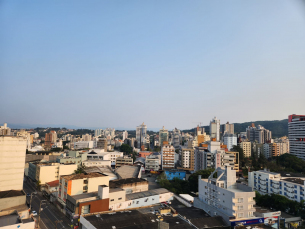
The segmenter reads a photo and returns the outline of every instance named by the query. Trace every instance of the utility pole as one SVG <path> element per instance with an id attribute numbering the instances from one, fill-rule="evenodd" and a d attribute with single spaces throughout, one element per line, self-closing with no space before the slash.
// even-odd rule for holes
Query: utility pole
<path id="1" fill-rule="evenodd" d="M 64 221 L 62 220 L 57 220 L 56 222 L 55 220 L 56 226 L 55 228 L 57 229 L 57 223 L 60 223 Z"/>
<path id="2" fill-rule="evenodd" d="M 30 211 L 31 209 L 32 196 L 34 193 L 35 192 L 33 192 L 31 193 L 30 202 Z"/>
<path id="3" fill-rule="evenodd" d="M 40 220 L 41 212 L 41 208 L 42 202 L 46 201 L 45 202 L 48 200 L 41 200 L 40 203 L 39 212 L 38 225 L 38 229 L 39 227 Z"/>

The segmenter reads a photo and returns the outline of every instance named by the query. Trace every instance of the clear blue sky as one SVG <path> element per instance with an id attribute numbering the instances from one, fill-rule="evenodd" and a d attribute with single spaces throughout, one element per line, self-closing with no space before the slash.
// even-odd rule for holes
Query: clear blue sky
<path id="1" fill-rule="evenodd" d="M 61 1 L 8 1 L 0 1 L 0 122 L 24 124 L 59 125 L 73 125 L 83 127 L 96 127 L 133 128 L 144 122 L 151 128 L 191 128 L 201 121 L 204 126 L 216 115 L 223 123 L 227 121 L 236 122 L 285 119 L 291 113 L 305 114 L 305 2 L 296 0 L 258 0 L 254 1 L 236 0 L 227 1 L 209 0 L 187 1 L 183 0 L 135 1 L 130 0 L 112 1 Z"/>

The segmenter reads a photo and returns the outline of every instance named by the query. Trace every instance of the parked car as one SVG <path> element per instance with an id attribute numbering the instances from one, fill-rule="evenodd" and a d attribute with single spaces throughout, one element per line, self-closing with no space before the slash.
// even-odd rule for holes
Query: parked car
<path id="1" fill-rule="evenodd" d="M 33 192 L 34 195 L 38 194 L 36 193 L 38 192 Z"/>
<path id="2" fill-rule="evenodd" d="M 27 192 L 27 196 L 30 196 L 29 192 L 28 194 Z"/>
<path id="3" fill-rule="evenodd" d="M 37 216 L 37 212 L 36 211 L 32 211 L 32 215 L 35 216 Z"/>

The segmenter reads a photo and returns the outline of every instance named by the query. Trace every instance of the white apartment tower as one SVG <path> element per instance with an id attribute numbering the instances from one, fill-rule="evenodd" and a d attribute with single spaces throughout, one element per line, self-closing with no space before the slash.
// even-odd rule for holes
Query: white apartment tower
<path id="1" fill-rule="evenodd" d="M 122 139 L 123 141 L 128 138 L 128 132 L 125 130 L 123 133 Z"/>
<path id="2" fill-rule="evenodd" d="M 201 176 L 199 176 L 198 186 L 199 198 L 195 198 L 194 202 L 194 206 L 202 209 L 209 213 L 212 216 L 218 215 L 222 216 L 224 220 L 228 223 L 230 223 L 230 219 L 234 218 L 237 219 L 249 218 L 253 218 L 255 209 L 253 206 L 255 205 L 254 196 L 255 198 L 255 193 L 252 188 L 247 186 L 240 183 L 236 183 L 236 170 L 233 170 L 233 167 L 225 167 L 221 168 L 219 167 L 210 175 L 208 179 L 201 179 Z M 218 172 L 217 173 L 217 178 L 214 178 L 214 173 Z"/>
<path id="3" fill-rule="evenodd" d="M 226 133 L 226 135 L 225 133 L 223 137 L 224 143 L 226 146 L 227 144 L 227 149 L 230 150 L 232 149 L 234 145 L 237 145 L 237 136 L 233 134 L 230 134 Z"/>
<path id="4" fill-rule="evenodd" d="M 289 115 L 288 120 L 288 127 L 289 147 L 289 151 L 291 154 L 296 156 L 304 160 L 305 160 L 305 115 L 298 115 L 292 114 L 294 115 Z"/>
<path id="5" fill-rule="evenodd" d="M 210 123 L 210 135 L 211 139 L 214 138 L 216 138 L 216 141 L 220 141 L 220 120 L 215 117 L 214 118 Z"/>
<path id="6" fill-rule="evenodd" d="M 147 127 L 144 123 L 143 121 L 142 125 L 136 127 L 136 135 L 137 145 L 138 143 L 137 148 L 141 149 L 141 146 L 144 145 L 145 147 L 146 143 L 147 131 Z"/>
<path id="7" fill-rule="evenodd" d="M 103 129 L 96 129 L 95 132 L 95 137 L 99 137 L 99 136 L 103 135 Z"/>
<path id="8" fill-rule="evenodd" d="M 164 127 L 164 125 L 162 129 L 160 129 L 159 134 L 159 143 L 162 148 L 164 142 L 167 142 L 166 144 L 168 144 L 168 138 L 168 136 L 169 138 L 168 133 L 169 135 L 168 130 L 167 131 Z"/>

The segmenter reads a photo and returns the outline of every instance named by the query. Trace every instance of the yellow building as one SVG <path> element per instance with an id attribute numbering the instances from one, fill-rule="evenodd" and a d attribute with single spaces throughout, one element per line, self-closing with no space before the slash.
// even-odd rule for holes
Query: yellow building
<path id="1" fill-rule="evenodd" d="M 244 142 L 239 143 L 240 146 L 243 150 L 244 156 L 247 157 L 251 157 L 251 142 L 247 141 L 242 141 Z"/>

